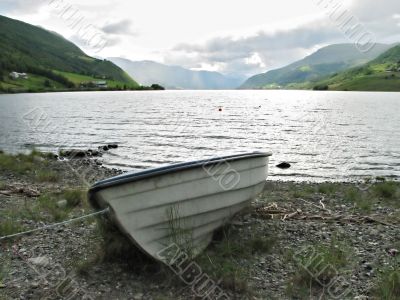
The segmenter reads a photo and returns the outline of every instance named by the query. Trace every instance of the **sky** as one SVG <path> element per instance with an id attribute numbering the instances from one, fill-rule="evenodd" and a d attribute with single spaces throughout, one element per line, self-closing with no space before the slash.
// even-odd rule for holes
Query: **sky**
<path id="1" fill-rule="evenodd" d="M 391 43 L 400 42 L 400 0 L 281 0 L 277 1 L 263 0 L 236 1 L 232 0 L 167 0 L 126 1 L 120 0 L 109 1 L 105 0 L 0 0 L 0 14 L 55 31 L 75 43 L 89 55 L 103 58 L 112 57 L 121 57 L 133 60 L 152 60 L 171 65 L 176 65 L 195 70 L 210 70 L 237 77 L 246 77 L 280 67 L 304 57 L 324 46 L 334 43 L 353 43 L 363 52 L 376 42 Z"/>

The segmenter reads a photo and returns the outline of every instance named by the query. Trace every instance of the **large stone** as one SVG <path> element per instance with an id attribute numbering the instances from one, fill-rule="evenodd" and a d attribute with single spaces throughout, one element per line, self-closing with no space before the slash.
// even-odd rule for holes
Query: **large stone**
<path id="1" fill-rule="evenodd" d="M 36 266 L 44 267 L 50 264 L 50 259 L 44 256 L 41 256 L 39 257 L 30 258 L 26 261 L 29 263 Z"/>

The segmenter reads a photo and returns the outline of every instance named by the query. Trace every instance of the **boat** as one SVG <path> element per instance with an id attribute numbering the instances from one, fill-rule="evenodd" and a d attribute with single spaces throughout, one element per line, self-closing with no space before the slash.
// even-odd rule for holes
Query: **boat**
<path id="1" fill-rule="evenodd" d="M 130 172 L 97 182 L 89 189 L 89 201 L 96 210 L 109 209 L 107 216 L 140 250 L 159 261 L 167 260 L 166 256 L 159 255 L 163 250 L 173 245 L 177 245 L 194 257 L 204 250 L 211 241 L 215 230 L 223 226 L 234 216 L 250 204 L 252 200 L 262 192 L 266 180 L 270 153 L 254 152 L 213 158 L 169 165 L 137 172 Z"/>

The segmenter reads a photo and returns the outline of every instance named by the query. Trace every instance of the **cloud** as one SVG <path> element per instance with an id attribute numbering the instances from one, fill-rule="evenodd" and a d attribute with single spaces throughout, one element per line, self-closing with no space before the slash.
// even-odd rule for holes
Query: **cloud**
<path id="1" fill-rule="evenodd" d="M 398 36 L 398 19 L 396 19 L 396 15 L 398 16 L 400 12 L 400 1 L 396 0 L 385 0 L 379 5 L 377 5 L 377 2 L 373 0 L 355 0 L 349 8 L 349 10 L 354 16 L 358 18 L 368 31 L 375 35 L 377 39 L 382 41 L 389 40 L 391 36 Z"/>
<path id="2" fill-rule="evenodd" d="M 261 31 L 249 36 L 242 37 L 224 36 L 211 39 L 202 44 L 179 44 L 173 48 L 171 53 L 164 58 L 167 63 L 176 62 L 176 57 L 180 57 L 179 62 L 187 67 L 197 65 L 200 63 L 219 66 L 219 71 L 227 74 L 244 75 L 248 76 L 284 65 L 290 60 L 294 60 L 302 57 L 314 49 L 316 45 L 323 45 L 331 41 L 340 40 L 342 36 L 339 30 L 335 28 L 326 20 L 319 20 L 303 24 L 295 28 L 277 30 L 273 32 Z"/>
<path id="3" fill-rule="evenodd" d="M 278 29 L 274 31 L 261 30 L 251 35 L 239 37 L 229 36 L 218 36 L 201 43 L 186 43 L 176 45 L 165 57 L 165 63 L 179 63 L 189 67 L 201 65 L 213 66 L 221 72 L 247 76 L 252 75 L 282 66 L 304 57 L 319 48 L 329 44 L 341 42 L 352 42 L 351 38 L 338 25 L 330 19 L 327 10 L 324 17 L 300 24 L 296 27 Z M 399 23 L 400 1 L 396 0 L 385 0 L 384 4 L 378 6 L 376 0 L 354 0 L 349 7 L 342 6 L 344 10 L 358 22 L 364 29 L 372 34 L 378 42 L 394 42 L 399 37 L 398 29 Z"/>
<path id="4" fill-rule="evenodd" d="M 1 3 L 0 12 L 5 13 L 12 13 L 22 15 L 26 14 L 30 14 L 38 12 L 39 10 L 44 4 L 39 1 L 31 0 L 2 0 Z"/>
<path id="5" fill-rule="evenodd" d="M 136 35 L 137 33 L 133 31 L 131 27 L 132 23 L 131 20 L 127 19 L 126 19 L 113 23 L 109 23 L 105 25 L 101 28 L 103 32 L 107 33 L 108 34 L 125 34 Z"/>

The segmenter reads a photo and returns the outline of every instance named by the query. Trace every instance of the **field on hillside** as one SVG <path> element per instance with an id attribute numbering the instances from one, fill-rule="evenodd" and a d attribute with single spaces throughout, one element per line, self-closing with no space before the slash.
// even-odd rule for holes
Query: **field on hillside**
<path id="1" fill-rule="evenodd" d="M 123 82 L 114 80 L 97 78 L 90 76 L 73 73 L 64 72 L 58 71 L 53 71 L 56 73 L 62 75 L 79 87 L 80 83 L 86 83 L 94 81 L 106 81 L 109 88 L 123 88 L 124 86 L 132 88 L 137 87 L 134 84 L 130 85 Z"/>

